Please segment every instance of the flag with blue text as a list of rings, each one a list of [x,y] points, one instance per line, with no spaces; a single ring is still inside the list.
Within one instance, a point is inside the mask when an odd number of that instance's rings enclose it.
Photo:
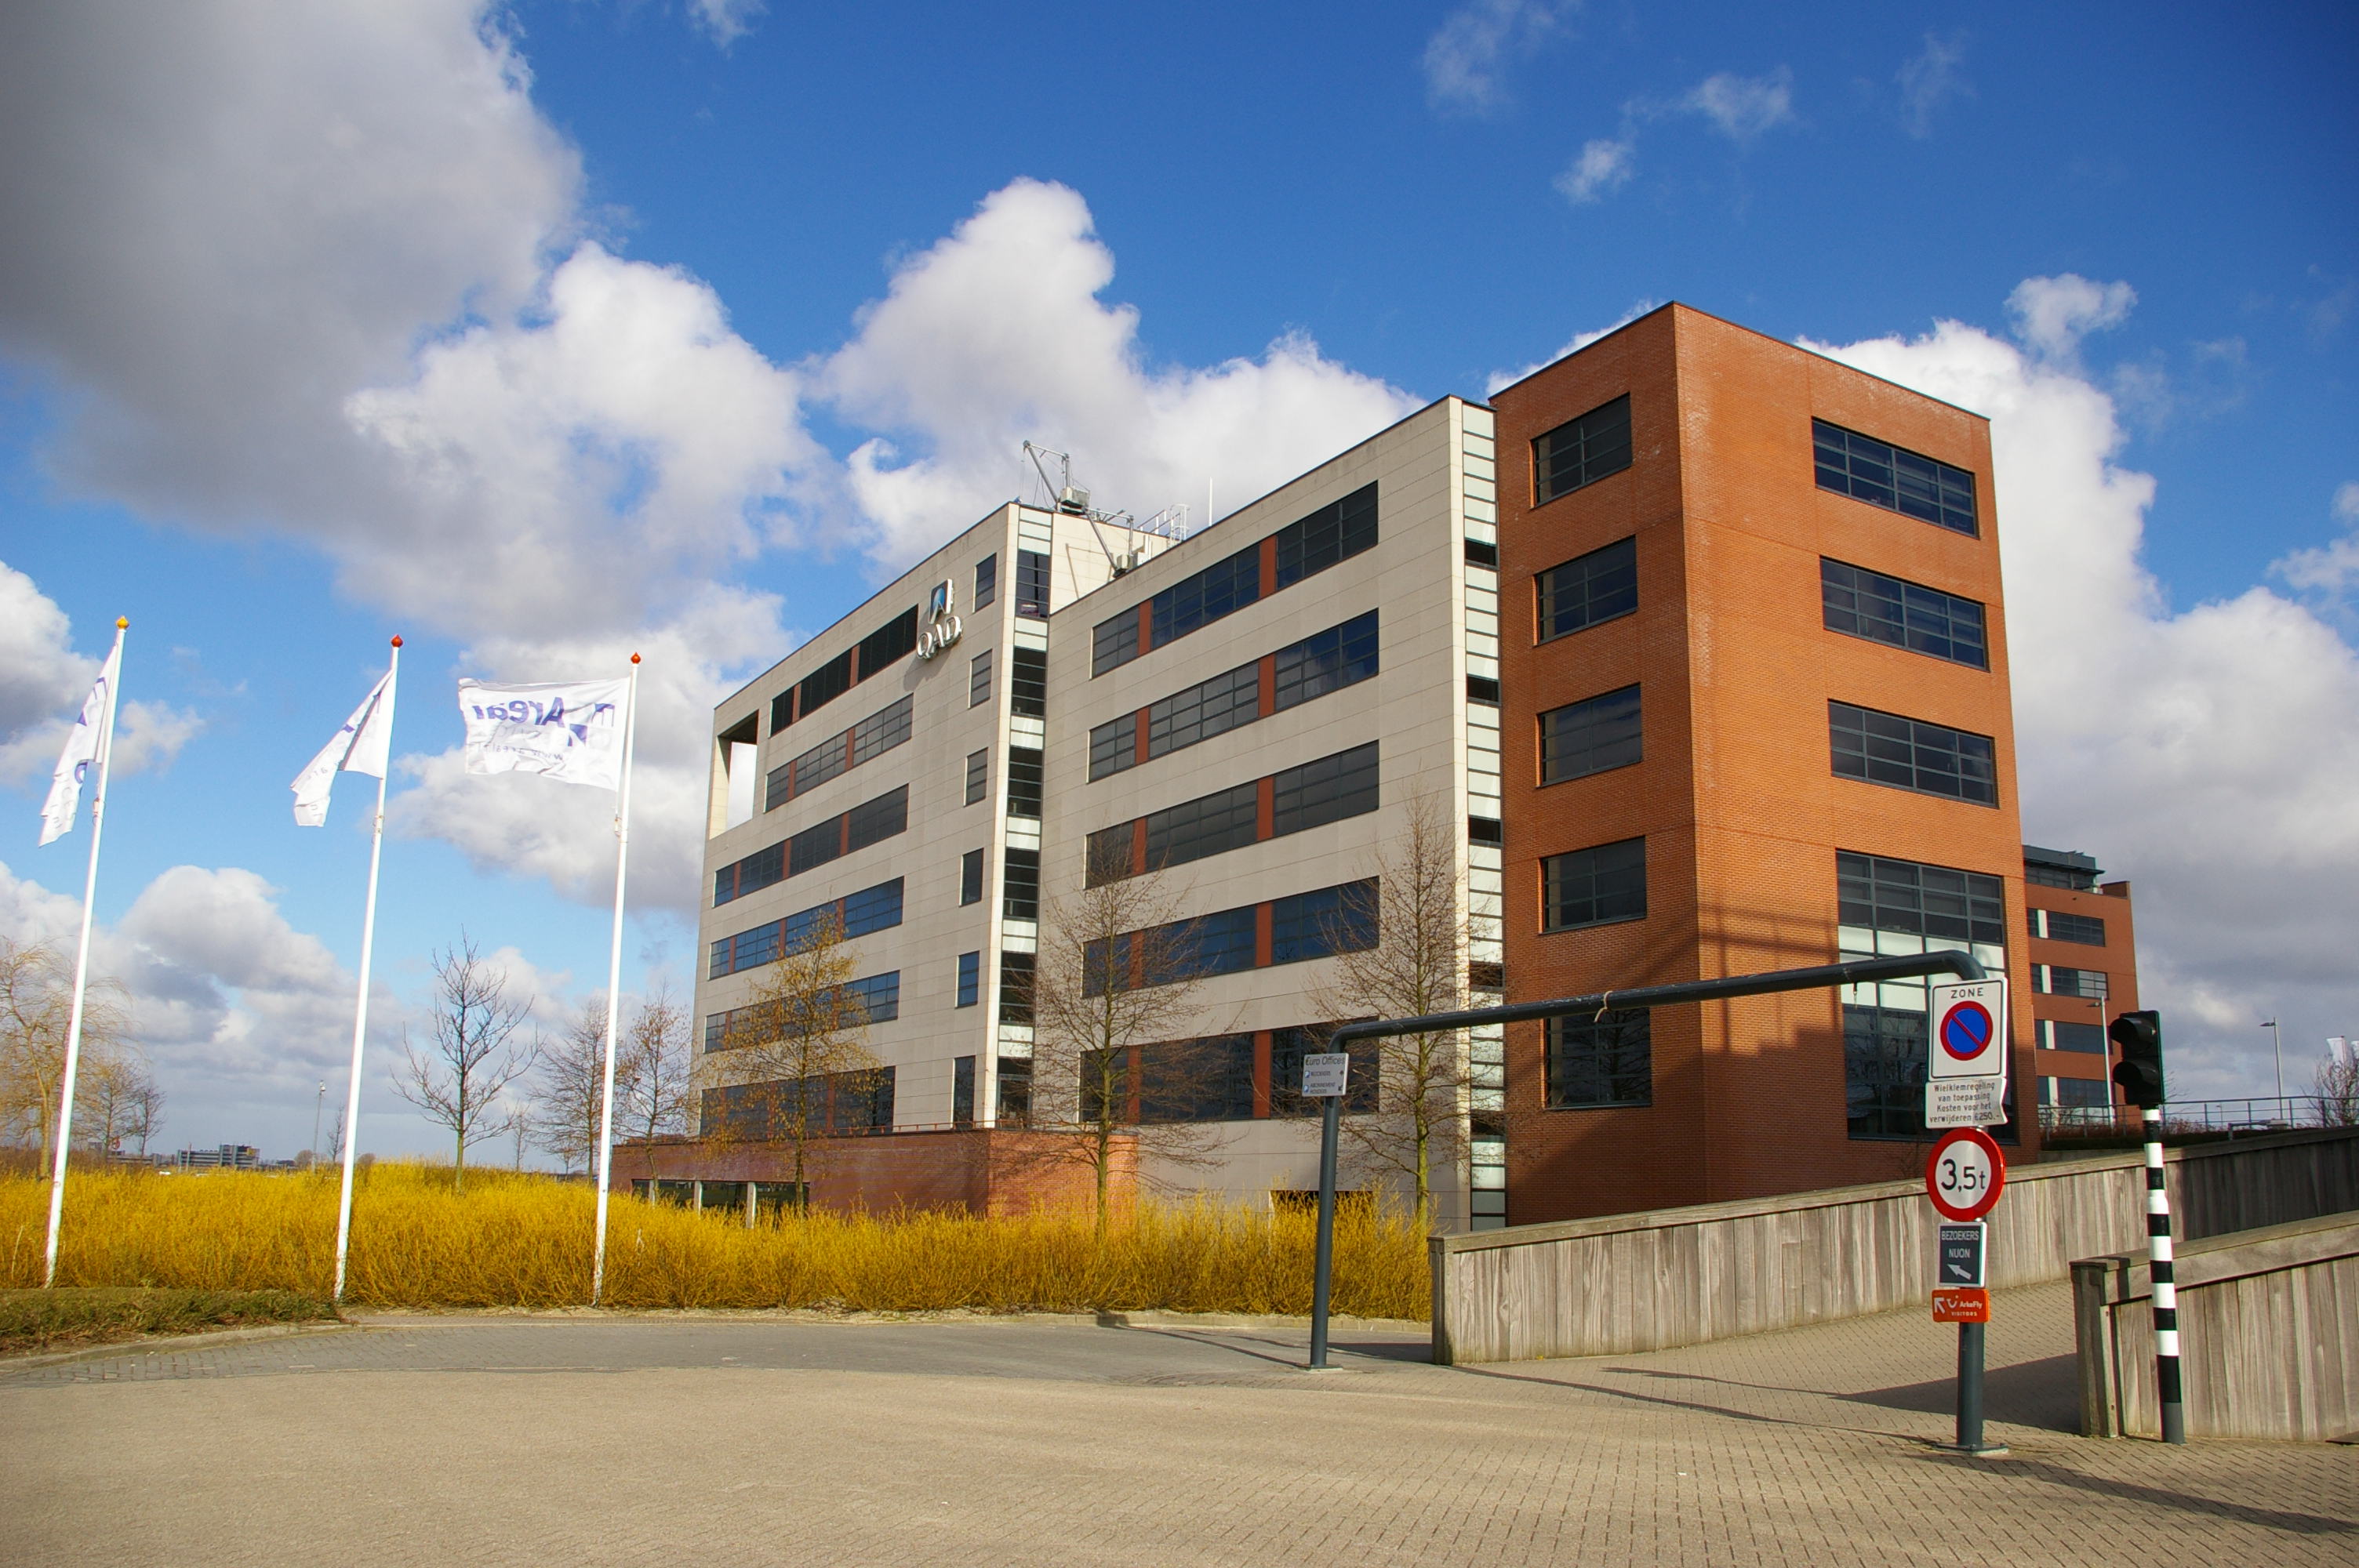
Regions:
[[[43,810],[43,828],[39,843],[45,846],[71,831],[80,802],[82,783],[101,755],[109,704],[118,678],[120,649],[119,641],[88,695],[59,759]]]
[[[324,826],[334,774],[344,770],[384,778],[389,761],[393,673],[388,670],[337,733],[292,782],[294,816],[299,826]]]
[[[459,701],[466,730],[463,763],[470,773],[528,773],[563,782],[615,789],[620,785],[624,744],[624,713],[627,679],[586,682],[496,686],[467,679],[459,683]]]

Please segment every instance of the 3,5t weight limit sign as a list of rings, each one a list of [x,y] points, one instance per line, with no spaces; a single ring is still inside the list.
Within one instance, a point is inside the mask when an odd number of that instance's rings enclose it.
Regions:
[[[1962,1223],[1982,1219],[1995,1204],[2005,1184],[2005,1160],[1997,1143],[1979,1128],[1962,1127],[1951,1130],[1934,1146],[1925,1172],[1928,1195],[1939,1213],[1947,1220]]]

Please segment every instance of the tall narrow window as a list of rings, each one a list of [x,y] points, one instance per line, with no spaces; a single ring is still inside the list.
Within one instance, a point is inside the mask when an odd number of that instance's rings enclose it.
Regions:
[[[954,1128],[970,1128],[974,1120],[975,1075],[976,1058],[971,1054],[958,1056],[953,1060],[952,1107],[951,1119]]]
[[[1605,546],[1537,575],[1538,639],[1546,642],[1635,611],[1639,600],[1634,536]]]
[[[961,865],[961,905],[978,903],[984,896],[984,865],[985,851],[981,848],[963,853]]]
[[[992,686],[992,650],[986,649],[970,661],[970,707],[980,705],[990,699]]]
[[[1027,748],[1010,748],[1006,768],[1009,816],[1038,819],[1041,816],[1043,800],[1043,752]]]
[[[1643,918],[1647,914],[1645,842],[1642,837],[1547,858],[1543,862],[1543,929],[1556,931]]]
[[[995,600],[998,557],[995,553],[982,559],[974,568],[973,606],[978,610],[990,606]]]
[[[1033,983],[1036,971],[1036,954],[1012,951],[1001,953],[999,1020],[1006,1023],[1028,1024],[1034,1021]]]
[[[1003,850],[1004,914],[1008,919],[1038,920],[1038,916],[1039,885],[1039,853],[1037,849],[1011,849]]]
[[[1010,713],[1020,716],[1044,717],[1046,713],[1046,652],[1042,650],[1016,647],[1012,650],[1010,664]]]
[[[980,968],[980,951],[962,953],[958,956],[955,1006],[961,1008],[975,1006],[979,1000]]]
[[[1626,394],[1542,435],[1533,442],[1535,505],[1544,504],[1632,465],[1630,399]]]
[[[1047,554],[1018,550],[1016,557],[1016,614],[1021,617],[1047,620],[1050,607],[1050,558]]]
[[[988,749],[970,752],[966,760],[964,804],[973,805],[984,800],[987,792],[987,774]]]

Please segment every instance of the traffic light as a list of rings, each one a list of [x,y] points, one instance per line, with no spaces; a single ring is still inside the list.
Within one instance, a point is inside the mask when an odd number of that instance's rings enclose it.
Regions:
[[[2110,1037],[2120,1048],[2121,1059],[2112,1071],[2113,1081],[2121,1087],[2130,1103],[2142,1108],[2156,1108],[2165,1101],[2159,1014],[2152,1011],[2127,1011],[2115,1018],[2107,1031]]]

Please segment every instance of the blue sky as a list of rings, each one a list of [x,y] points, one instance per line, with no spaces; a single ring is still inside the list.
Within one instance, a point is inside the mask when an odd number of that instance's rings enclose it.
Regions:
[[[1739,6],[821,7],[425,0],[275,15],[223,2],[172,14],[99,3],[19,23],[0,77],[0,758],[24,836],[0,855],[0,932],[70,929],[85,839],[33,849],[38,792],[114,614],[132,617],[126,697],[148,703],[111,811],[97,914],[175,1107],[166,1141],[300,1147],[321,1076],[339,1094],[366,850],[363,780],[346,779],[325,832],[293,827],[284,784],[365,690],[395,631],[408,636],[378,962],[386,1002],[361,1141],[386,1152],[434,1145],[386,1088],[386,1051],[432,950],[465,929],[507,960],[550,1022],[603,981],[611,849],[588,791],[456,775],[451,678],[597,676],[648,652],[650,747],[626,986],[689,988],[696,830],[710,703],[1015,487],[1021,438],[1063,447],[1114,505],[1234,504],[1433,395],[1470,395],[1650,303],[1676,298],[1991,413],[2000,447],[2027,835],[2086,849],[2139,884],[2144,966],[2194,1092],[2268,1092],[2267,1015],[2286,1019],[2289,1079],[2306,1081],[2321,1035],[2359,1031],[2351,970],[2359,685],[2346,593],[2359,579],[2359,117],[2349,91],[2359,33],[2338,8]]]

